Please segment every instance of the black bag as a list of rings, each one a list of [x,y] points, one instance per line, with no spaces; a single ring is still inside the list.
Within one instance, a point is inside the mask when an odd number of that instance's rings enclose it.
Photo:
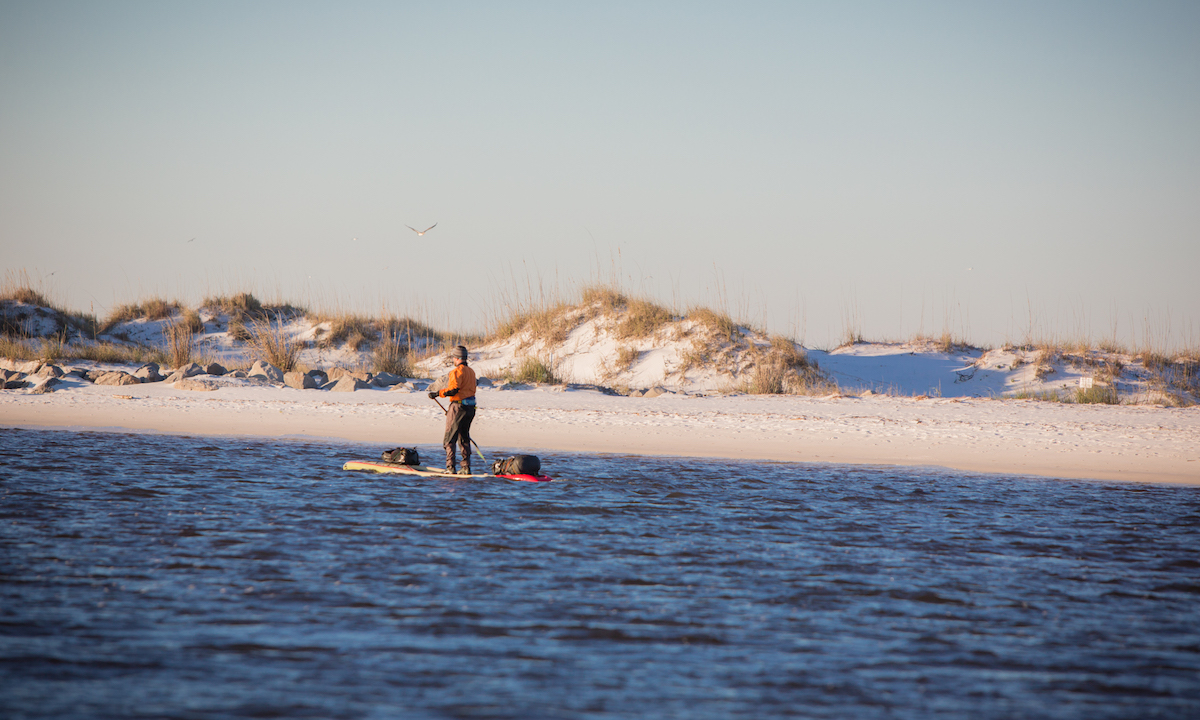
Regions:
[[[389,463],[415,466],[420,464],[419,452],[414,448],[405,448],[401,447],[382,452],[382,460]]]
[[[492,467],[492,475],[526,475],[539,476],[541,471],[540,461],[538,457],[530,455],[518,455],[494,461]]]

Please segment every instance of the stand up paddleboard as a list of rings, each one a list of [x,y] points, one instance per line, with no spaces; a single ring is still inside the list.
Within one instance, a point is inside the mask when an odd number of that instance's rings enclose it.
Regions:
[[[377,461],[348,461],[343,466],[343,470],[352,471],[363,471],[387,474],[395,474],[434,478],[457,479],[480,478],[496,478],[519,481],[538,482],[553,481],[551,477],[543,475],[502,475],[480,474],[462,475],[448,472],[443,469],[421,465],[407,465]]]

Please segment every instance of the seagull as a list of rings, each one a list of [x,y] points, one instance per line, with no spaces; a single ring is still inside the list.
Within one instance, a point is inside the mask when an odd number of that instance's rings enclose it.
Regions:
[[[410,226],[405,226],[417,233],[418,236],[422,236],[430,230],[437,226],[435,222],[434,224],[424,230],[420,231]]]

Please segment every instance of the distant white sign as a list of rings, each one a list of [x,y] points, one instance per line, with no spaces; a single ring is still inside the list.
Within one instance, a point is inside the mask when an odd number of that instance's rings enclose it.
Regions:
[[[1093,378],[1089,377],[1079,377],[1079,387],[1082,389],[1089,389],[1093,387],[1094,382]]]

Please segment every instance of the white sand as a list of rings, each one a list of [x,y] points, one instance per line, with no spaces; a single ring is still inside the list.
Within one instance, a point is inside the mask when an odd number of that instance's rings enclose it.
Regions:
[[[1070,405],[1024,400],[875,397],[713,396],[666,395],[655,398],[616,397],[589,390],[565,390],[546,387],[521,390],[481,389],[474,438],[486,449],[534,452],[549,450],[639,455],[695,456],[824,463],[940,466],[975,472],[1072,478],[1200,484],[1200,407],[1178,409],[1149,406]],[[52,393],[39,396],[18,391],[0,391],[0,428],[62,428],[206,435],[341,439],[364,446],[347,450],[347,459],[398,445],[440,445],[443,413],[424,393],[376,389],[342,393],[272,387],[233,386],[210,392],[187,391],[162,383],[108,388],[72,379]]]

